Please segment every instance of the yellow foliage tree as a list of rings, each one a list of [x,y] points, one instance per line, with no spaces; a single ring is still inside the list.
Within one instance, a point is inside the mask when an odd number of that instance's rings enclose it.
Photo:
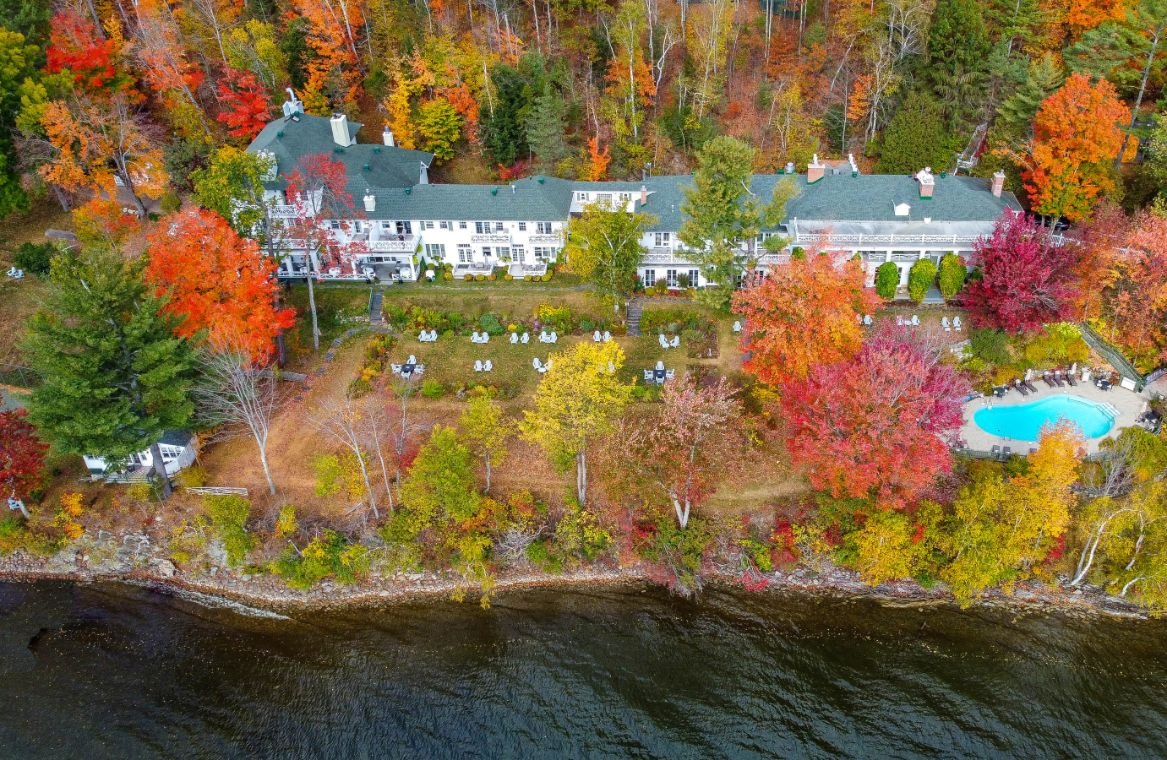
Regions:
[[[566,469],[574,462],[576,467],[576,489],[579,506],[586,507],[587,487],[587,451],[597,439],[611,431],[613,420],[620,415],[631,396],[632,386],[621,381],[616,375],[624,362],[624,353],[616,342],[598,344],[587,342],[578,345],[549,359],[550,368],[536,391],[534,410],[526,411],[519,428],[525,439],[542,447],[556,464]]]

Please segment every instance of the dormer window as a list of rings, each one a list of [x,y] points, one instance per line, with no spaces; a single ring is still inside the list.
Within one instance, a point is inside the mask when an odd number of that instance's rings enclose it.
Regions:
[[[909,217],[911,205],[906,203],[899,203],[894,205],[894,214],[898,217]]]

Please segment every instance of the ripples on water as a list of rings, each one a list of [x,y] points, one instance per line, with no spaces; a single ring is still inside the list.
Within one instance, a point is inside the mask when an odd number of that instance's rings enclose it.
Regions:
[[[492,611],[440,601],[357,613],[302,616],[292,621],[253,620],[122,587],[0,585],[0,757],[113,757],[669,757],[1154,757],[1167,755],[1167,623],[1082,621],[981,611],[887,609],[868,603],[712,591],[693,604],[655,591],[535,592],[501,595]]]

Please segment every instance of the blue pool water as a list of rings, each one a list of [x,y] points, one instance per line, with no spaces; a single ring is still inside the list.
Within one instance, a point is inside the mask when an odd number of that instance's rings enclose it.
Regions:
[[[1110,432],[1114,425],[1114,419],[1102,405],[1080,398],[1064,395],[1056,395],[1025,404],[981,409],[974,413],[973,418],[978,427],[990,434],[1010,439],[1034,442],[1039,440],[1042,429],[1061,420],[1067,420],[1075,424],[1086,438],[1098,438]]]

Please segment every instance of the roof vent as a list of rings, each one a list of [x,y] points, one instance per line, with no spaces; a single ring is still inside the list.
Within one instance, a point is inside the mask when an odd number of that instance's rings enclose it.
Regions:
[[[373,146],[372,151],[375,155],[381,153],[381,146]]]
[[[498,191],[498,187],[493,187],[491,190],[491,195],[493,196],[497,196]]]
[[[366,172],[367,172],[371,171],[371,167],[370,164],[366,163],[362,165],[362,170]]]
[[[277,139],[283,138],[285,134],[283,130],[279,130],[276,134]]]
[[[541,185],[545,183],[545,177],[540,176],[536,178],[539,185],[540,184]]]
[[[408,186],[404,188],[404,192],[407,196],[411,194],[412,190],[412,186]]]
[[[334,154],[343,154],[345,149],[339,146],[334,146],[333,151]]]

